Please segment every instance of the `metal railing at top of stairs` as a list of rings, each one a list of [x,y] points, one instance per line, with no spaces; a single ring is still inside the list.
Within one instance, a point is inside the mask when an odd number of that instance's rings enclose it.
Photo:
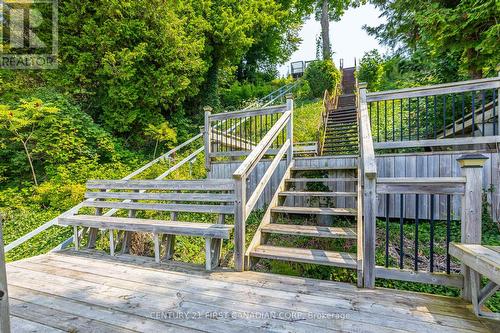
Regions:
[[[23,244],[44,231],[57,224],[58,218],[64,216],[73,214],[83,207],[84,201],[92,201],[96,199],[87,199],[80,203],[28,233],[4,246],[5,254]],[[144,172],[161,161],[170,159],[175,153],[193,143],[203,137],[203,131],[164,154],[124,177],[122,180],[129,180]],[[294,89],[299,84],[299,80],[283,86],[264,97],[258,101],[246,107],[244,110],[249,110],[257,105],[262,108],[270,105]],[[173,166],[156,178],[158,180],[163,179],[187,163],[192,161],[201,153],[206,149],[203,144],[185,158]],[[73,242],[73,235],[52,250],[53,251],[63,249]],[[116,213],[116,210],[110,210],[104,216],[111,216]]]

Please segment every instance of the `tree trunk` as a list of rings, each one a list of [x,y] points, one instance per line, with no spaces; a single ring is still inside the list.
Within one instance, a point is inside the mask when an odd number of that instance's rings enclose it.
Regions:
[[[331,58],[331,53],[329,33],[329,4],[328,0],[323,0],[322,4],[321,15],[322,40],[323,58],[323,60],[330,60]]]
[[[471,79],[481,79],[483,75],[482,74],[482,69],[478,67],[475,63],[475,61],[478,55],[478,53],[474,48],[471,48],[467,49],[468,70]]]
[[[216,110],[220,110],[220,102],[218,94],[218,77],[220,66],[220,62],[219,58],[216,54],[212,54],[212,63],[209,68],[207,74],[207,80],[204,85],[203,101],[202,107],[209,106]]]
[[[22,141],[23,146],[27,156],[30,166],[32,174],[33,179],[36,187],[38,184],[36,175],[32,161],[26,142]]]

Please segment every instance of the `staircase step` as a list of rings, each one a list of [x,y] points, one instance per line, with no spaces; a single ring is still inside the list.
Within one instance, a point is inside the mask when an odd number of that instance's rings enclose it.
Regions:
[[[266,245],[259,245],[250,252],[250,256],[271,259],[290,261],[324,265],[351,268],[356,268],[357,264],[356,255],[350,253],[327,251],[321,250],[305,249],[289,248]]]
[[[271,212],[276,213],[300,214],[311,215],[318,215],[339,216],[357,216],[357,211],[353,208],[340,208],[318,207],[300,207],[282,206],[278,206],[271,209]]]
[[[288,183],[308,183],[321,182],[325,183],[325,182],[329,183],[344,182],[357,182],[358,178],[349,177],[351,178],[294,178],[286,179],[287,184]]]
[[[268,224],[261,228],[262,232],[266,233],[270,233],[287,235],[306,236],[313,237],[332,238],[353,239],[357,239],[357,235],[354,228],[338,227],[313,226],[297,225],[274,224]]]
[[[315,167],[307,166],[305,167],[292,167],[291,170],[294,171],[326,171],[345,170],[357,170],[357,166],[335,166],[319,167]]]
[[[304,197],[356,197],[358,193],[354,192],[322,192],[318,191],[314,192],[310,191],[284,191],[279,193],[280,196]]]

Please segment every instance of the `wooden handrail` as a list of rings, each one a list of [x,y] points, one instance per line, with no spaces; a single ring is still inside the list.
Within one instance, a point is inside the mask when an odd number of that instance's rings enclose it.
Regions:
[[[236,198],[235,203],[234,254],[235,270],[242,271],[245,269],[245,230],[246,220],[254,207],[271,178],[273,174],[278,168],[280,162],[285,154],[287,155],[286,163],[288,167],[292,163],[293,151],[293,100],[291,96],[287,96],[286,110],[266,134],[233,174],[233,178],[235,182],[235,194]],[[268,169],[262,178],[260,183],[253,192],[247,201],[247,194],[246,183],[249,176],[252,171],[258,164],[269,149],[282,132],[285,127],[287,128],[287,140],[275,156]]]
[[[430,96],[455,93],[492,89],[500,89],[500,77],[492,77],[494,78],[489,78],[456,82],[427,86],[394,90],[369,93],[366,96],[366,101],[371,102],[406,98],[410,98]]]
[[[362,248],[361,273],[362,271],[363,286],[367,288],[375,288],[375,254],[376,232],[376,212],[377,208],[376,195],[377,190],[376,185],[377,169],[369,116],[368,112],[366,94],[366,83],[359,84],[357,105],[358,110],[360,156],[359,163],[362,186],[358,192],[360,197],[359,200],[362,213],[358,217],[362,215],[362,223],[358,222],[358,230],[362,238],[361,244]]]

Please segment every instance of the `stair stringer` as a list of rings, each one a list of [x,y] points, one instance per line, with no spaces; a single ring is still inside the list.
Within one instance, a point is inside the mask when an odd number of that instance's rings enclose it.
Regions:
[[[249,270],[252,264],[250,261],[250,254],[256,246],[262,245],[262,228],[267,225],[271,223],[271,209],[276,206],[277,206],[279,198],[279,193],[285,190],[286,184],[286,180],[290,178],[291,174],[291,170],[294,165],[294,161],[292,161],[285,172],[274,194],[258,227],[252,240],[247,248],[244,258],[244,269]],[[254,258],[255,262],[259,260],[258,258]]]

